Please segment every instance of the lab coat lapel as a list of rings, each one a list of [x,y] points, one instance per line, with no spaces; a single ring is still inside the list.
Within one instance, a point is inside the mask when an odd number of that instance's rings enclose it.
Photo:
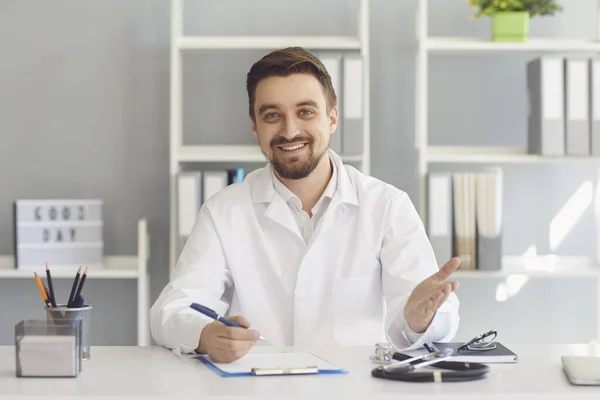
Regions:
[[[301,241],[304,241],[298,227],[288,206],[280,196],[275,192],[270,203],[266,210],[264,215],[275,222],[286,228],[291,232],[297,236]]]
[[[283,199],[279,196],[274,187],[273,182],[273,177],[270,162],[260,172],[251,189],[251,196],[253,203],[268,203],[267,207],[264,213],[265,217],[285,228],[292,233],[304,244],[304,241],[298,227],[288,206]]]
[[[319,237],[324,234],[330,229],[336,225],[343,217],[347,211],[346,205],[341,202],[341,198],[337,192],[332,198],[327,208],[315,230],[315,231],[310,240],[309,245],[313,243],[313,241]]]
[[[317,238],[324,234],[339,223],[347,212],[349,207],[358,206],[358,198],[355,189],[339,156],[330,150],[331,157],[336,166],[338,173],[337,189],[330,202],[327,209],[318,225],[312,238],[311,243]]]

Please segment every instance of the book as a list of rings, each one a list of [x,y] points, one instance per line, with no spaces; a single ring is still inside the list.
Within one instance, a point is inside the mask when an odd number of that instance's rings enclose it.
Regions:
[[[452,354],[447,361],[469,362],[486,363],[516,363],[518,360],[518,356],[511,350],[499,342],[495,342],[495,348],[488,350],[470,350],[466,349],[456,350],[465,343],[462,342],[433,342],[433,350],[443,352],[448,349],[452,349]],[[402,352],[404,354],[411,356],[411,357],[424,354],[428,351],[425,348],[419,349]]]

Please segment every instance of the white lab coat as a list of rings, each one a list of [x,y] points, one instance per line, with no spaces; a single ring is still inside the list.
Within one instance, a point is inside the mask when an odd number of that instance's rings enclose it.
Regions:
[[[459,301],[453,292],[438,311],[427,331],[419,336],[409,329],[403,316],[403,307],[412,289],[420,282],[438,270],[434,254],[416,210],[405,192],[343,164],[335,152],[329,151],[338,169],[338,188],[308,243],[304,241],[288,206],[273,188],[271,165],[249,173],[243,182],[231,185],[210,198],[203,205],[174,270],[172,278],[150,310],[151,331],[155,341],[179,354],[194,352],[203,327],[213,321],[189,307],[191,302],[197,302],[223,315],[242,315],[266,338],[269,345],[371,345],[385,340],[397,349],[420,347],[424,341],[450,341],[457,331]]]

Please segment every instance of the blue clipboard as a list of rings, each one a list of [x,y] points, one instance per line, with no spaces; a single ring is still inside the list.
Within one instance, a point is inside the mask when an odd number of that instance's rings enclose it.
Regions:
[[[348,372],[345,369],[336,367],[328,362],[310,353],[249,353],[243,359],[243,365],[234,363],[230,364],[216,364],[209,360],[208,356],[203,355],[196,358],[200,361],[220,377],[267,376],[283,376],[306,375],[333,374],[344,374]],[[298,358],[297,363],[293,360],[283,361],[276,361],[276,357],[289,358],[291,354],[291,358]],[[306,362],[302,363],[303,359],[316,362]],[[251,367],[254,361],[257,366]],[[266,357],[267,360],[261,358]]]

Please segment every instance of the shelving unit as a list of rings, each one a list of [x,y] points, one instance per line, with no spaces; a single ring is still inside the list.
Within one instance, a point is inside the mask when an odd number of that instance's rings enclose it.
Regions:
[[[423,50],[434,53],[449,52],[455,53],[478,52],[596,52],[600,51],[600,41],[592,40],[564,39],[540,39],[532,38],[525,42],[493,42],[489,40],[477,38],[449,37],[429,37],[421,36],[425,38],[421,43]]]
[[[428,142],[428,76],[430,56],[441,53],[467,54],[497,52],[550,52],[591,54],[600,51],[600,31],[598,31],[598,40],[572,39],[541,39],[531,38],[524,42],[494,42],[487,39],[464,37],[432,37],[428,35],[428,0],[420,0],[416,15],[417,27],[417,42],[416,73],[415,142],[418,153],[419,198],[418,207],[420,215],[425,224],[427,219],[426,201],[427,197],[426,187],[429,164],[436,163],[452,163],[467,164],[471,163],[490,164],[518,164],[571,163],[597,165],[600,169],[600,157],[568,156],[550,157],[530,154],[524,149],[505,147],[481,146],[477,147],[453,146],[430,146]],[[600,237],[600,210],[595,210],[597,237]],[[596,262],[600,264],[600,241],[597,246]]]
[[[137,231],[138,236],[137,249],[137,255],[127,256],[106,256],[102,268],[90,269],[86,279],[137,279],[137,346],[150,346],[149,309],[150,305],[148,269],[147,265],[149,257],[149,237],[146,220],[141,218],[138,222]],[[2,255],[0,259],[0,279],[33,279],[33,272],[43,275],[45,266],[40,266],[39,270],[21,269],[15,269],[14,255]],[[76,269],[64,267],[57,265],[50,265],[53,280],[58,279],[73,279],[76,273]]]
[[[217,36],[209,37],[197,37],[181,36],[175,42],[179,50],[270,50],[292,46],[298,46],[316,50],[326,49],[351,50],[361,50],[361,43],[360,38],[350,37],[290,36],[231,36],[221,37]]]
[[[210,50],[260,50],[269,51],[292,46],[299,46],[311,51],[323,50],[340,51],[357,51],[363,58],[363,150],[361,154],[340,154],[342,161],[360,163],[361,172],[370,175],[370,112],[369,101],[370,97],[369,74],[369,0],[359,0],[359,11],[357,21],[358,28],[356,37],[334,36],[189,36],[184,34],[183,19],[183,0],[171,0],[170,104],[170,241],[169,262],[171,276],[177,257],[177,233],[176,228],[177,214],[177,176],[182,166],[187,163],[253,162],[260,163],[267,162],[258,145],[254,146],[242,145],[187,145],[183,144],[182,101],[182,56],[190,52]]]
[[[561,163],[597,165],[600,177],[600,158],[567,156],[551,157],[529,154],[525,149],[502,147],[431,146],[428,142],[428,83],[429,57],[438,54],[472,54],[537,52],[544,53],[553,52],[557,53],[591,55],[600,52],[600,19],[596,19],[597,27],[597,40],[577,39],[558,39],[530,38],[525,42],[494,42],[488,39],[465,37],[437,37],[428,35],[428,0],[419,0],[416,17],[417,27],[417,42],[416,73],[415,142],[418,153],[419,198],[418,209],[423,222],[427,225],[427,179],[429,164],[438,163],[469,164],[539,164]],[[597,285],[596,295],[597,311],[596,318],[597,330],[597,339],[600,341],[600,261],[600,207],[595,207],[596,233],[596,258],[591,260],[586,257],[557,257],[551,259],[543,256],[533,260],[526,260],[526,257],[503,256],[501,269],[494,271],[458,271],[452,275],[459,279],[476,279],[507,278],[518,275],[539,279],[544,278],[587,278],[596,279]],[[600,204],[600,199],[594,198],[594,204]],[[600,2],[597,15],[600,15]]]
[[[428,146],[422,157],[426,157],[427,163],[478,163],[487,164],[492,163],[515,164],[539,164],[562,163],[572,163],[593,165],[600,164],[600,157],[584,156],[558,156],[554,157],[529,154],[524,149],[509,147],[490,147],[480,146],[476,147],[454,146]]]
[[[460,279],[465,278],[477,279],[494,278],[506,278],[511,276],[518,275],[535,278],[573,277],[578,278],[595,278],[600,279],[600,268],[595,267],[594,264],[584,257],[539,257],[531,258],[515,256],[505,256],[500,270],[486,270],[474,271],[470,270],[462,271],[456,271],[452,276]]]

